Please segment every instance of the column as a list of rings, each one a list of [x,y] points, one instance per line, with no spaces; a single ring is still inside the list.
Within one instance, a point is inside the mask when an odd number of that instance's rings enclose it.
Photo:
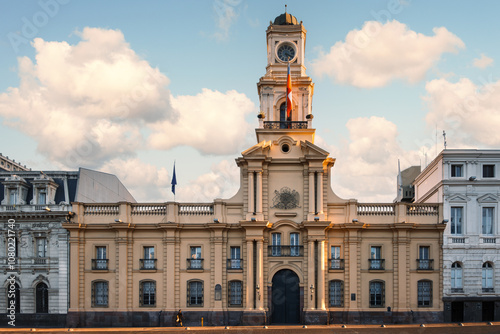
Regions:
[[[256,173],[257,179],[256,190],[257,194],[256,213],[261,214],[262,212],[262,172],[260,171]]]
[[[263,267],[263,240],[261,239],[257,241],[257,250],[256,267],[257,265],[256,272],[256,282],[259,287],[259,289],[256,298],[256,307],[259,311],[264,309],[264,290]]]
[[[314,250],[314,240],[310,239],[308,242],[308,286],[305,287],[305,294],[307,297],[307,304],[309,309],[314,309],[315,307],[315,297],[313,292],[311,295],[311,285],[313,285],[314,287],[315,281],[315,274],[314,265],[315,261]]]
[[[317,282],[316,286],[318,299],[318,309],[325,310],[326,306],[325,301],[325,240],[323,240],[318,242],[318,271]]]
[[[315,195],[314,188],[315,190],[314,179],[314,172],[309,172],[309,212],[310,214],[314,214],[315,212]]]
[[[254,212],[255,212],[254,203],[254,177],[253,172],[248,172],[248,213],[251,214]]]
[[[317,196],[317,209],[318,213],[323,213],[323,172],[319,172],[321,173],[318,173],[318,181],[317,179],[318,184],[317,191],[318,191]]]
[[[246,273],[247,275],[246,298],[246,309],[253,309],[254,303],[254,288],[253,265],[253,241],[251,240],[247,240],[247,259],[246,257],[247,269]]]

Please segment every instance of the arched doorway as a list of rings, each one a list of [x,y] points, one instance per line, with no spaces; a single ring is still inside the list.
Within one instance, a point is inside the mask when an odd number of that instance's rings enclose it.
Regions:
[[[299,278],[292,270],[284,269],[277,272],[272,279],[272,323],[277,324],[289,324],[300,323],[300,295]]]
[[[48,288],[46,284],[42,282],[36,285],[36,313],[48,313]]]

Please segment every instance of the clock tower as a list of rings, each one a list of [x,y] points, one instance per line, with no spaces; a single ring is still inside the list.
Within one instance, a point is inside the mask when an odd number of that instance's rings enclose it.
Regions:
[[[301,137],[297,139],[314,142],[314,131],[312,127],[312,100],[314,88],[311,78],[306,75],[305,54],[306,30],[302,23],[297,21],[296,17],[288,13],[284,13],[275,18],[274,22],[271,22],[266,32],[267,42],[267,63],[265,76],[261,77],[257,85],[260,100],[259,127],[256,131],[258,141],[275,139],[276,135],[281,136],[286,133]],[[292,111],[289,119],[286,110],[286,94],[288,65],[290,65],[290,72],[292,88]]]

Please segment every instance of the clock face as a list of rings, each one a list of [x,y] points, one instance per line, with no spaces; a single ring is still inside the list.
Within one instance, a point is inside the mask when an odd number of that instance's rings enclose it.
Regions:
[[[278,48],[277,53],[277,55],[280,60],[285,62],[293,60],[295,56],[295,49],[292,45],[288,44],[283,44]]]

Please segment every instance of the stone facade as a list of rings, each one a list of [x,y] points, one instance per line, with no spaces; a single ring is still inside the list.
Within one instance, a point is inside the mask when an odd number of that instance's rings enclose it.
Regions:
[[[443,243],[443,279],[444,317],[445,321],[500,321],[500,265],[499,252],[500,248],[499,229],[499,201],[500,179],[498,175],[500,163],[500,150],[454,150],[446,149],[415,179],[416,203],[437,202],[443,203],[444,216],[446,225]]]
[[[286,323],[321,324],[334,323],[442,322],[442,235],[444,228],[441,204],[414,204],[408,203],[364,204],[340,198],[331,190],[331,172],[336,160],[315,144],[312,111],[313,82],[305,75],[304,52],[306,29],[293,17],[288,14],[267,29],[268,63],[265,74],[257,83],[261,104],[256,144],[242,153],[236,162],[240,169],[240,189],[234,197],[206,203],[73,203],[75,217],[62,225],[70,232],[70,286],[72,290],[68,315],[68,326],[174,326],[174,315],[182,308],[186,325],[209,325],[256,325]],[[288,60],[291,68],[293,104],[291,115],[284,114]]]

